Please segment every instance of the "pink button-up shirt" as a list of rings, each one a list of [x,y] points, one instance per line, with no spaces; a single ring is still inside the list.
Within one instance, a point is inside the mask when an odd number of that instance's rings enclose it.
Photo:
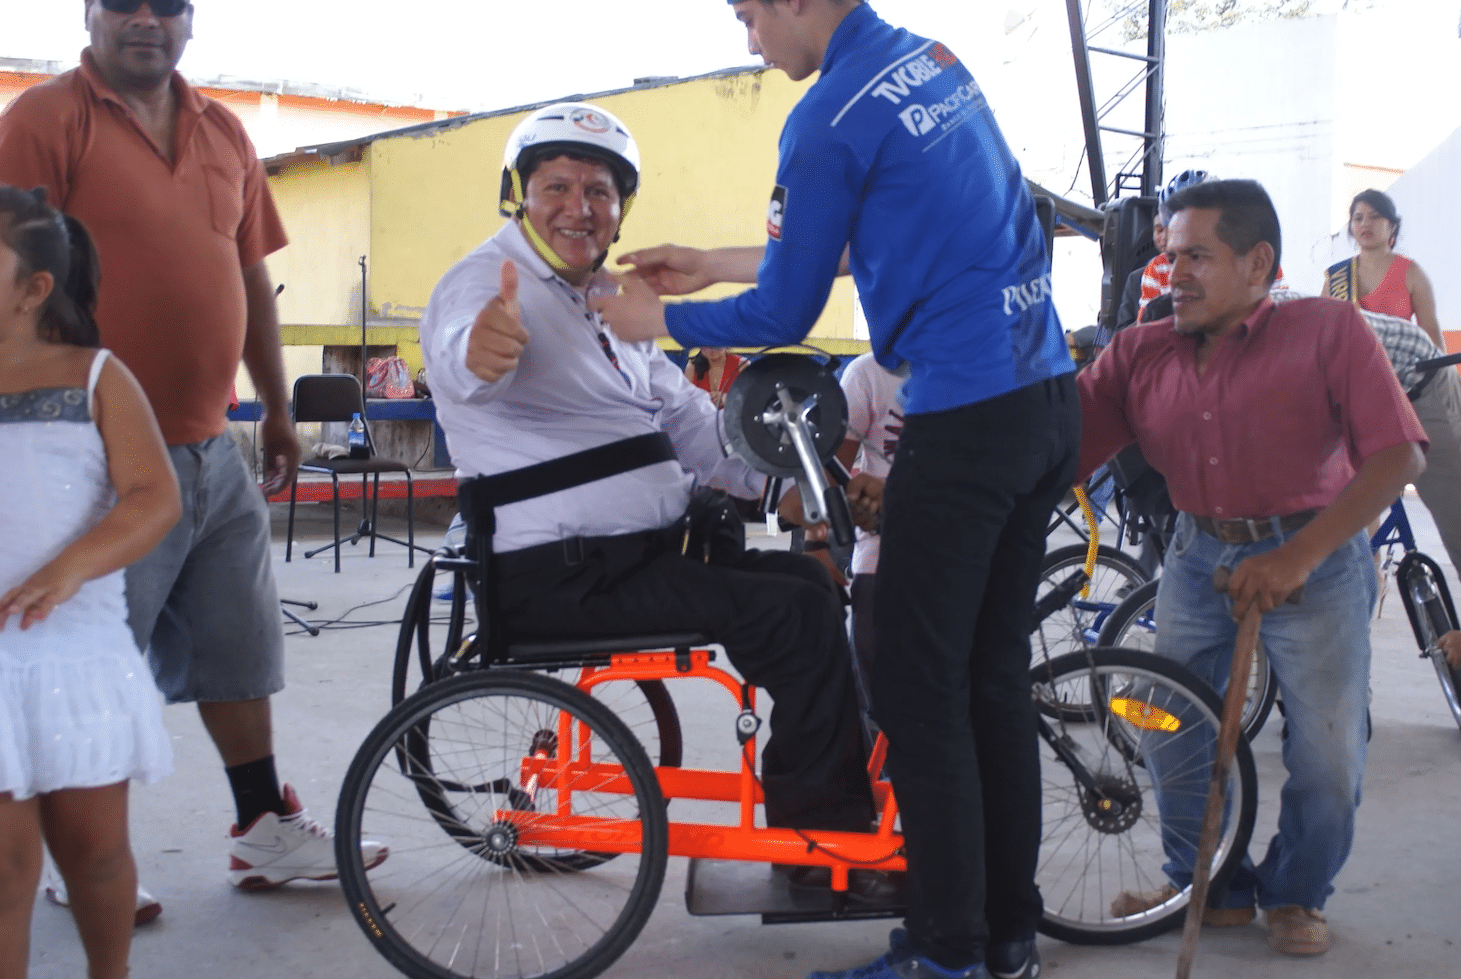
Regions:
[[[1349,304],[1314,297],[1276,305],[1266,298],[1236,330],[1219,342],[1200,377],[1196,368],[1196,339],[1178,334],[1171,318],[1122,330],[1096,362],[1077,377],[1084,421],[1079,476],[1082,480],[1125,445],[1137,441],[1148,461],[1165,475],[1173,504],[1182,512],[1222,519],[1280,516],[1329,505],[1353,477],[1358,466],[1375,452],[1407,441],[1427,445],[1421,426],[1374,334]]]

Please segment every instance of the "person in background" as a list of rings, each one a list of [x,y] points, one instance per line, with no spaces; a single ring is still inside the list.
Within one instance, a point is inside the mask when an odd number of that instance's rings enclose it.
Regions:
[[[51,204],[93,230],[103,272],[96,317],[102,342],[136,376],[157,419],[182,488],[183,517],[159,545],[126,569],[126,591],[130,629],[168,703],[193,702],[222,759],[238,819],[229,832],[228,880],[241,889],[267,889],[297,878],[334,879],[336,871],[331,831],[310,818],[292,789],[276,776],[270,696],[283,688],[283,630],[270,552],[270,519],[265,499],[291,483],[301,457],[286,393],[275,293],[265,258],[288,243],[261,164],[239,118],[189,85],[176,68],[192,35],[194,5],[183,0],[84,0],[89,41],[78,67],[20,93],[0,115],[0,182],[46,189]],[[227,428],[227,404],[242,360],[264,407],[260,425],[266,469],[262,491]],[[155,917],[158,903],[138,887],[137,918]],[[387,856],[383,845],[367,843],[365,864],[372,867]],[[69,899],[60,883],[47,892],[60,904]]]
[[[98,277],[96,255],[85,227],[45,204],[45,194],[0,185],[0,455],[7,461],[0,474],[0,719],[0,975],[12,979],[27,973],[32,913],[45,839],[75,900],[75,920],[87,955],[90,979],[119,979],[127,974],[137,884],[126,819],[129,779],[151,783],[171,769],[172,753],[156,689],[142,670],[127,622],[122,568],[151,550],[176,522],[181,511],[178,485],[156,422],[132,373],[99,345],[94,313]]]
[[[727,392],[738,376],[743,365],[743,359],[737,355],[729,352],[723,347],[702,347],[686,364],[685,377],[696,387],[707,392],[716,408],[723,408]]]
[[[1401,221],[1392,198],[1378,190],[1361,191],[1351,202],[1348,233],[1361,252],[1332,266],[1326,271],[1324,295],[1354,304],[1365,313],[1406,321],[1405,326],[1366,315],[1402,380],[1431,443],[1425,472],[1415,481],[1416,490],[1433,517],[1453,567],[1461,570],[1461,437],[1461,378],[1453,368],[1442,369],[1423,382],[1410,368],[1414,361],[1443,356],[1447,347],[1438,321],[1433,289],[1426,274],[1416,262],[1395,252]],[[1370,528],[1372,536],[1380,524],[1379,519]]]
[[[1330,266],[1326,272],[1324,295],[1353,303],[1365,310],[1416,322],[1441,351],[1447,348],[1438,321],[1433,286],[1420,264],[1394,251],[1402,222],[1393,200],[1378,189],[1366,189],[1352,200],[1347,231],[1360,250],[1357,255]]]

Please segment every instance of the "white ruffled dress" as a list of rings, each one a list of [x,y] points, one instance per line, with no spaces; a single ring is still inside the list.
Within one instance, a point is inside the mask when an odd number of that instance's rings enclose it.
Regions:
[[[0,629],[0,791],[20,800],[61,789],[105,786],[132,778],[150,784],[172,770],[171,741],[161,719],[160,694],[129,629],[122,570],[85,583],[74,597],[58,606],[47,619],[22,632],[13,616]],[[92,419],[91,398],[106,352],[95,357],[86,388],[42,389],[0,396],[0,596],[19,585],[102,519],[115,502],[103,441]]]

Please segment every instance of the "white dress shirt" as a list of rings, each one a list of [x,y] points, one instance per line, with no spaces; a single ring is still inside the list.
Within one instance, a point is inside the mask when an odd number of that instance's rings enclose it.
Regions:
[[[498,509],[494,551],[510,551],[570,537],[622,534],[664,527],[684,513],[697,480],[743,498],[759,497],[766,478],[723,450],[716,409],[652,341],[623,344],[588,310],[583,294],[554,273],[511,222],[450,269],[434,289],[419,332],[437,413],[460,478],[501,473],[634,436],[663,430],[670,437],[679,458]],[[466,369],[466,352],[471,325],[484,305],[498,293],[502,263],[509,258],[517,265],[522,324],[530,337],[516,369],[495,383],[485,382]],[[599,338],[605,335],[619,365],[612,364]]]

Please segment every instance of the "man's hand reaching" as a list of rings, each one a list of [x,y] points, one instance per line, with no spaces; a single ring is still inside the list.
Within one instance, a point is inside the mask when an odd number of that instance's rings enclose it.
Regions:
[[[515,370],[530,336],[521,324],[521,308],[517,298],[518,272],[513,262],[505,261],[502,266],[499,293],[483,306],[472,326],[468,341],[466,366],[476,376],[489,383],[495,382]]]
[[[618,264],[633,267],[625,274],[642,280],[657,295],[686,295],[703,289],[714,282],[707,270],[705,253],[699,249],[674,245],[662,245],[625,254],[617,260]]]

